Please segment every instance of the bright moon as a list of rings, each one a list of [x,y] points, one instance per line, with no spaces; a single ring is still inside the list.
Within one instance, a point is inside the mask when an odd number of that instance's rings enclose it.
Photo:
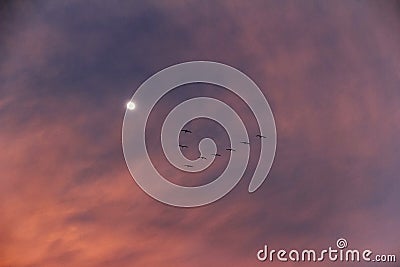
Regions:
[[[135,103],[134,103],[130,101],[130,102],[127,103],[127,109],[132,110],[134,110],[136,106]]]

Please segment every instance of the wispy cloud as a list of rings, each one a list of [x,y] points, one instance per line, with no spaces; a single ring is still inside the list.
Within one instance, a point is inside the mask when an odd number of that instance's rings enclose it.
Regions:
[[[310,2],[305,5],[289,1],[240,3],[236,2],[194,3],[175,1],[168,4],[90,4],[75,1],[67,3],[43,2],[37,5],[17,4],[4,24],[0,58],[0,210],[0,266],[257,266],[255,252],[266,242],[284,247],[325,246],[343,235],[355,246],[398,252],[398,162],[400,155],[398,137],[400,116],[398,87],[400,83],[399,18],[393,2]],[[278,149],[275,163],[265,184],[255,194],[247,194],[248,183],[257,158],[257,145],[244,178],[232,193],[212,205],[194,209],[179,209],[166,206],[151,199],[134,183],[125,165],[121,148],[121,127],[125,102],[137,86],[155,72],[171,64],[195,59],[208,59],[230,64],[244,71],[262,88],[273,109],[278,129]],[[171,95],[167,102],[161,103],[151,128],[157,130],[161,116],[177,101],[199,94],[214,94],[238,109],[252,130],[256,126],[246,107],[233,96],[207,87],[189,93]],[[172,170],[156,150],[155,162],[176,181],[188,180],[186,174]],[[215,175],[224,165],[223,161],[207,172],[207,177]],[[212,133],[223,138],[222,131]]]

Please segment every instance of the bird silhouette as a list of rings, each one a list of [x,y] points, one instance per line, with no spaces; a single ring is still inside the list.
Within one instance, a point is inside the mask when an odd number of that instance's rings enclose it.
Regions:
[[[230,152],[235,151],[237,150],[230,148],[226,148],[227,151],[232,151]]]
[[[256,137],[261,138],[265,138],[267,137],[259,134],[257,134]]]
[[[249,145],[251,143],[244,141],[240,142],[240,143]]]
[[[217,154],[210,154],[216,157],[220,156],[219,157],[222,155],[221,154],[215,153]]]
[[[199,158],[204,160],[208,159],[206,157],[202,156],[201,156]]]
[[[181,132],[188,133],[192,133],[192,131],[186,129],[182,129]]]
[[[186,148],[188,148],[188,146],[186,145],[179,145],[179,146],[181,149]]]

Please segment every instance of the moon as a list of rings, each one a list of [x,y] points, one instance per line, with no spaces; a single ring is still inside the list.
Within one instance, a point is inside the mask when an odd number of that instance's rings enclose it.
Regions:
[[[134,102],[131,101],[126,104],[128,105],[126,105],[128,110],[134,110],[136,106]]]

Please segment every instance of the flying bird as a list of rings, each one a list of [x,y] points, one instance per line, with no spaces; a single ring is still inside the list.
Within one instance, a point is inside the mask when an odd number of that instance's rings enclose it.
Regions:
[[[191,165],[185,164],[184,166],[189,168],[193,168],[193,166]]]
[[[230,148],[226,148],[227,151],[237,151],[234,149]]]
[[[221,155],[217,153],[215,154],[210,154],[216,157],[218,156],[222,156]]]
[[[244,141],[240,142],[240,143],[249,145],[251,143]]]
[[[192,133],[192,131],[186,129],[182,129],[181,132],[188,133]]]
[[[256,137],[261,138],[265,138],[267,137],[259,134],[257,134]]]
[[[186,148],[188,148],[188,146],[186,145],[179,145],[179,146],[181,149]]]
[[[206,157],[202,156],[201,156],[199,158],[204,160],[208,159]]]

